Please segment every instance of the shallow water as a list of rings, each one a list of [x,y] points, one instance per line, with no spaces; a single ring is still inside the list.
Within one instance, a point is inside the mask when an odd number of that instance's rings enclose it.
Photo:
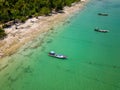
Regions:
[[[84,9],[76,14],[62,25],[57,28],[55,28],[49,32],[49,34],[45,33],[41,36],[39,36],[35,39],[24,46],[18,52],[12,56],[5,58],[8,60],[8,64],[3,67],[0,71],[0,90],[120,90],[120,54],[119,56],[120,50],[120,26],[119,28],[120,22],[120,17],[119,19],[120,14],[119,10],[120,10],[120,0],[91,0],[85,7]],[[48,56],[48,52],[53,50],[57,53],[61,53],[69,57],[67,60],[63,60],[54,58]],[[103,33],[95,32],[93,28],[98,27],[102,29],[107,29],[111,31],[108,33]],[[109,16],[99,16],[96,14],[100,12],[104,12],[109,14]],[[44,39],[40,38],[44,37]]]

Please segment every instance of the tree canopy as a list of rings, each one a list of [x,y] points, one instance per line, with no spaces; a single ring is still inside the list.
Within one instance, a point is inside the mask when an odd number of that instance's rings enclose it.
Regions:
[[[0,23],[4,23],[9,21],[11,20],[18,19],[22,19],[22,17],[29,17],[33,15],[48,15],[54,8],[56,11],[61,10],[62,10],[64,6],[69,6],[72,4],[70,3],[76,2],[81,0],[0,0]]]

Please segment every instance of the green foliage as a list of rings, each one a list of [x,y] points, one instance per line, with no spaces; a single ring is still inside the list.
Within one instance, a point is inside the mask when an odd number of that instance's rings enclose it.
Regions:
[[[24,22],[28,17],[42,15],[49,15],[47,14],[51,13],[52,10],[55,9],[55,11],[63,10],[64,6],[72,6],[70,5],[74,2],[77,2],[81,0],[0,0],[0,23],[4,23],[12,20],[19,19]]]
[[[0,39],[3,39],[6,35],[5,31],[1,28],[0,29]]]
[[[27,19],[26,17],[21,17],[20,20],[23,24]]]
[[[43,15],[48,15],[50,13],[50,9],[46,7],[42,7],[40,11],[40,14]]]

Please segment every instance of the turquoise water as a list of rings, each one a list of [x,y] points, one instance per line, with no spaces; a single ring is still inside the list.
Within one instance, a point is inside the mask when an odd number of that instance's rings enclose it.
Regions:
[[[69,19],[64,23],[48,33],[44,33],[43,35],[38,37],[24,46],[15,54],[5,59],[8,60],[8,64],[4,68],[0,69],[0,90],[120,90],[120,46],[120,26],[119,28],[120,22],[120,0],[91,0],[84,8],[83,10],[79,12]],[[53,50],[57,53],[60,53],[68,56],[68,60],[64,60],[53,58],[48,56],[48,52]],[[108,33],[102,33],[94,32],[94,27],[99,27],[102,29],[107,29],[111,31]],[[99,16],[96,14],[101,12],[109,13],[109,16]],[[41,39],[44,35],[46,37]]]

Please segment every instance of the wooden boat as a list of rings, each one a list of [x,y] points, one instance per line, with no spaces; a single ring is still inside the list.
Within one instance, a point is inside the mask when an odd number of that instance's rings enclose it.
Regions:
[[[59,54],[57,54],[53,51],[52,51],[48,53],[49,56],[61,59],[66,59],[67,57],[63,55]]]
[[[108,16],[108,14],[106,13],[98,13],[98,15],[104,16]]]
[[[110,31],[108,30],[104,30],[97,28],[95,28],[94,31],[106,33]]]

